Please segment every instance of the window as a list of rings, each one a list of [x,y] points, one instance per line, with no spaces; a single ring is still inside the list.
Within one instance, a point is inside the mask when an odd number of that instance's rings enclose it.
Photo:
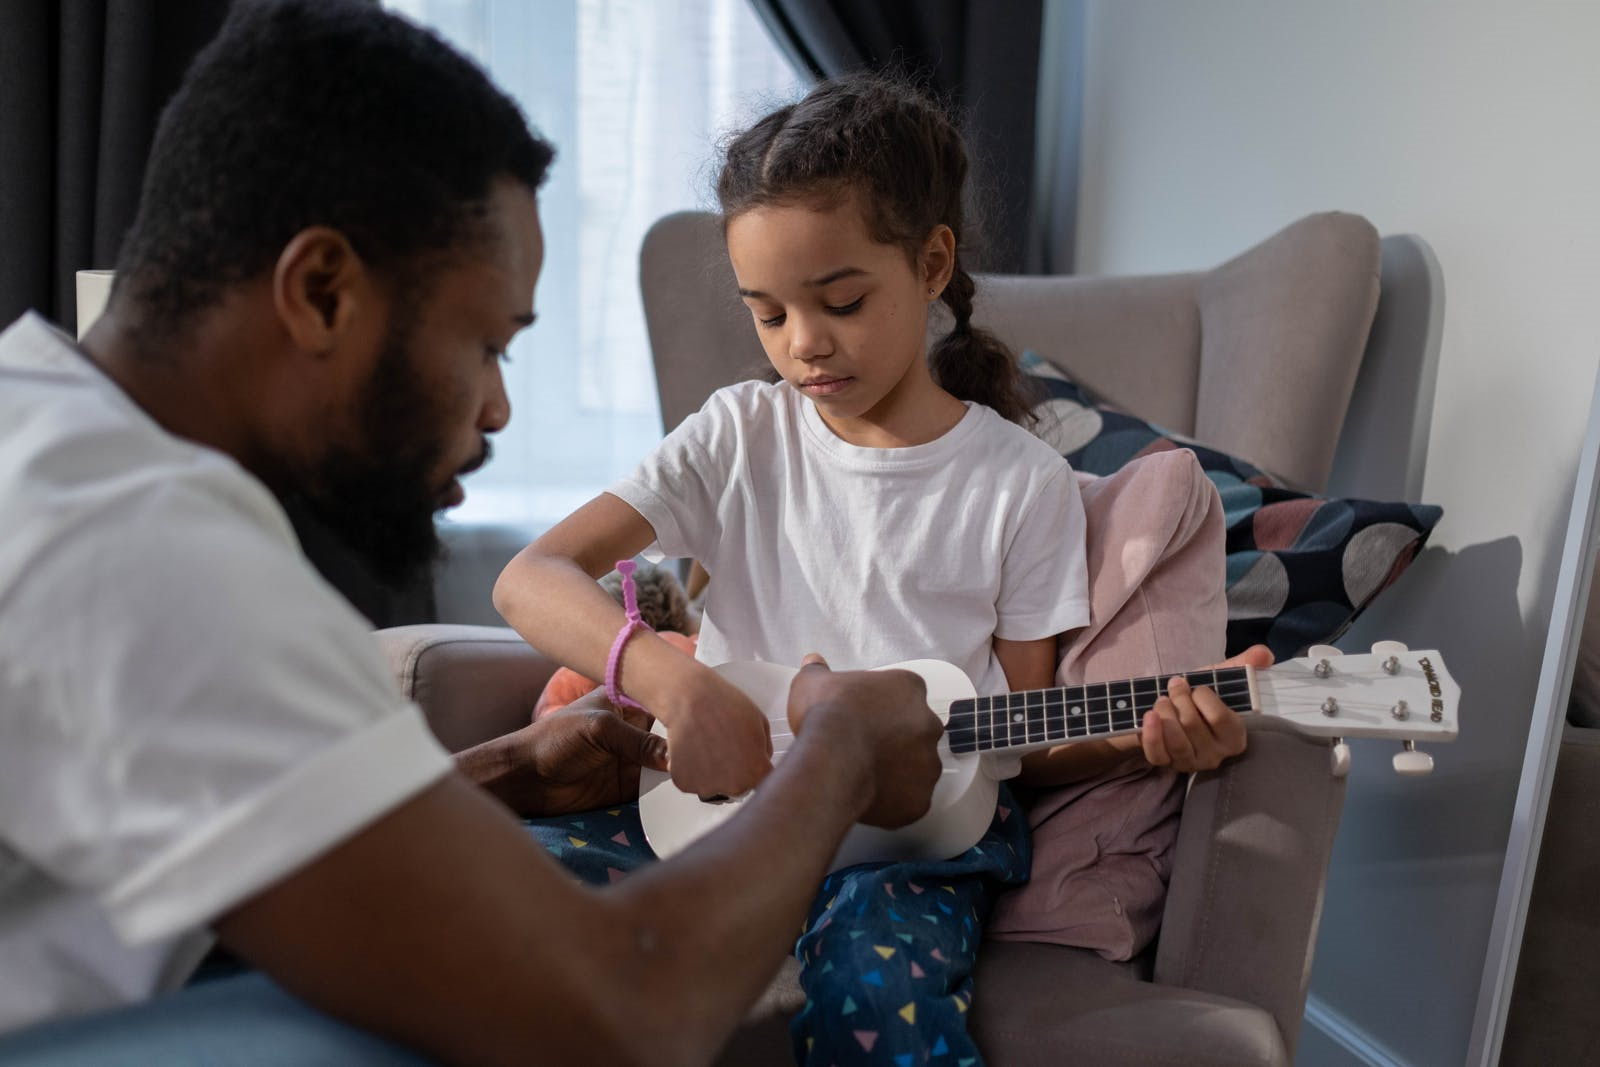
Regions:
[[[517,526],[533,533],[546,527],[631,470],[660,439],[661,428],[637,279],[638,248],[649,224],[670,211],[710,205],[717,138],[802,91],[802,85],[744,0],[388,0],[389,7],[437,31],[482,64],[559,152],[540,199],[547,254],[535,301],[540,322],[514,341],[505,378],[513,409],[512,423],[496,439],[494,461],[470,479],[467,502],[451,515],[454,522]]]

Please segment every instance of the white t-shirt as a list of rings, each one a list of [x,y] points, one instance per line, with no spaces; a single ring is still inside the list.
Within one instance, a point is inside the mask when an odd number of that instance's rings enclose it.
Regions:
[[[209,943],[206,925],[440,778],[452,765],[414,708],[400,698],[364,621],[311,570],[275,497],[230,458],[167,434],[45,321],[29,314],[0,335],[0,766],[0,1033],[37,1021],[132,1002],[183,981]]]
[[[664,555],[697,557],[711,574],[697,654],[704,661],[759,660],[797,664],[805,652],[820,651],[835,669],[871,668],[915,658],[940,658],[963,668],[981,694],[1007,691],[1005,676],[992,647],[993,638],[1034,641],[1089,622],[1082,501],[1070,466],[1049,446],[987,407],[971,404],[959,423],[933,442],[905,448],[865,448],[846,443],[826,426],[812,402],[785,383],[746,382],[720,390],[670,434],[632,476],[610,489],[649,521]]]

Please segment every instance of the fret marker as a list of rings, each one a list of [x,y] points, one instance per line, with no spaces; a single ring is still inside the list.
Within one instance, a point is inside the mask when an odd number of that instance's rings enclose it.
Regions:
[[[1119,699],[1116,703],[1116,708],[1119,710],[1125,709],[1127,706],[1127,701]]]
[[[1070,710],[1070,714],[1076,716],[1081,714],[1082,710],[1081,706],[1073,705]]]
[[[1024,721],[1024,715],[1020,712],[1015,712],[1012,718],[1013,722],[1019,723]]]

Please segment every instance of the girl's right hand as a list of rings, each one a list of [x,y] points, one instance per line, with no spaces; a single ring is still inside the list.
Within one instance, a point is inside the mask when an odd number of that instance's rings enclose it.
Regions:
[[[705,666],[695,663],[696,670],[685,672],[657,713],[668,728],[668,760],[670,777],[680,789],[702,796],[737,796],[749,791],[772,771],[770,726],[764,713],[740,690]]]

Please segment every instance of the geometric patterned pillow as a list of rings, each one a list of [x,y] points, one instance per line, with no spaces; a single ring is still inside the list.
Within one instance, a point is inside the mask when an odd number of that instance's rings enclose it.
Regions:
[[[1034,431],[1064,455],[1077,471],[1106,476],[1137,456],[1180,447],[1190,449],[1221,495],[1226,522],[1227,654],[1231,656],[1255,643],[1267,644],[1279,660],[1299,656],[1310,645],[1334,641],[1381,591],[1394,582],[1414,558],[1443,514],[1438,506],[1322,497],[1286,488],[1280,480],[1249,463],[1098,403],[1054,366],[1027,352],[1021,362],[1043,398],[1033,409],[1040,419]]]

